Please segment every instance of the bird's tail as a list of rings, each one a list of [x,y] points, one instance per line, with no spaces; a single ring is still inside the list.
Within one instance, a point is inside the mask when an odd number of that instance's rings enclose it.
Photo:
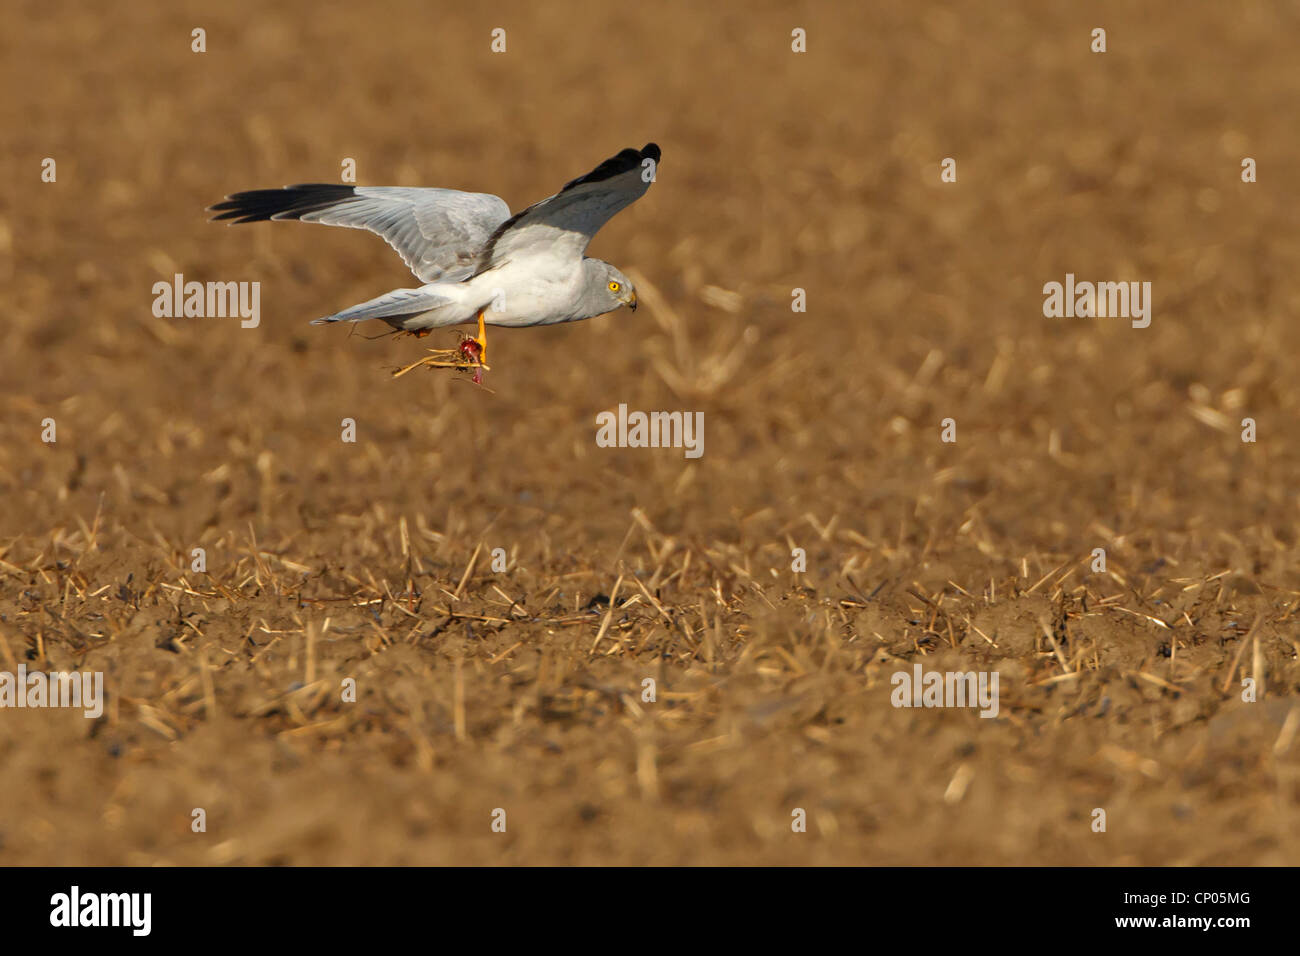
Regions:
[[[404,289],[391,292],[332,315],[312,320],[311,324],[318,325],[344,321],[355,322],[371,319],[381,319],[398,328],[433,328],[454,325],[466,320],[460,313],[464,310],[448,308],[459,304],[452,299],[431,293],[423,289]],[[428,315],[439,311],[447,313],[442,315]]]

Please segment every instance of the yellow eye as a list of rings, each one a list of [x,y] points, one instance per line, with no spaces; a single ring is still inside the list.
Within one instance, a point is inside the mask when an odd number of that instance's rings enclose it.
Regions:
[[[620,283],[616,281],[609,281],[608,287],[611,292],[618,292],[621,287]]]

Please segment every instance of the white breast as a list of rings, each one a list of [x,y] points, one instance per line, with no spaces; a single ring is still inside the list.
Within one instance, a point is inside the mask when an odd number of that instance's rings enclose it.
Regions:
[[[527,259],[517,263],[508,262],[471,280],[479,293],[487,293],[489,301],[484,320],[489,324],[512,327],[563,322],[570,318],[583,290],[583,271],[580,260],[572,267],[556,271],[554,259],[543,262]]]

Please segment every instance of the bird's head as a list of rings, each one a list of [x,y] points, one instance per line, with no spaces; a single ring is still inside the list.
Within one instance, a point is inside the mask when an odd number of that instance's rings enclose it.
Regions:
[[[608,307],[605,311],[611,311],[624,304],[634,311],[637,307],[637,298],[635,287],[626,276],[610,264],[597,260],[591,260],[598,262],[599,266],[595,271],[593,278],[598,285],[596,292],[606,300]]]

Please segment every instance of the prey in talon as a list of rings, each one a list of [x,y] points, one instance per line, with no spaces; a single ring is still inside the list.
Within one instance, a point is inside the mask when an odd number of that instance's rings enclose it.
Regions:
[[[513,215],[500,197],[451,189],[308,184],[236,193],[211,208],[215,219],[239,223],[273,220],[295,220],[364,229],[384,237],[423,284],[417,288],[397,290],[315,321],[311,324],[379,320],[421,338],[437,328],[477,323],[477,335],[465,337],[455,349],[431,349],[426,357],[394,373],[397,377],[416,367],[472,369],[478,385],[487,366],[486,326],[520,327],[580,321],[623,307],[637,308],[636,288],[614,265],[584,255],[593,235],[614,215],[643,195],[655,178],[662,150],[651,142],[641,149],[625,149],[545,199]]]
[[[399,377],[416,368],[422,367],[439,368],[450,368],[473,371],[472,381],[477,385],[483,384],[483,372],[490,369],[483,361],[485,350],[483,342],[474,336],[463,335],[460,344],[454,349],[428,349],[430,355],[393,372],[393,377]]]

